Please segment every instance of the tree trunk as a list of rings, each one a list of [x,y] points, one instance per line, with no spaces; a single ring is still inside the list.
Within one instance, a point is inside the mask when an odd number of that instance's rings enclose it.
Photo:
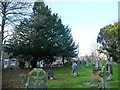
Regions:
[[[64,62],[64,56],[62,57],[63,67],[65,65]]]
[[[0,65],[3,66],[3,53],[4,55],[3,49],[3,45],[4,33],[5,20],[6,16],[5,13],[4,13],[3,14],[1,27],[1,33],[0,34],[1,34],[0,47],[0,53],[1,51],[0,56]],[[6,8],[4,8],[3,11],[4,12],[6,11]]]
[[[37,66],[37,60],[35,59],[31,61],[31,64],[32,68],[36,68]]]

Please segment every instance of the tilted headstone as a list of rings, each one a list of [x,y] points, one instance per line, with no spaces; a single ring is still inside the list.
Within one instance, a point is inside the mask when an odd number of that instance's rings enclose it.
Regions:
[[[33,70],[28,73],[27,81],[25,87],[28,88],[47,88],[48,87],[47,82],[47,75],[45,71],[43,69],[39,68],[34,68]]]
[[[78,66],[75,61],[74,63],[73,61],[72,68],[72,72],[73,76],[77,76],[78,74]]]
[[[48,75],[48,79],[52,80],[53,78],[54,80],[54,74],[52,70],[48,70],[47,75]]]

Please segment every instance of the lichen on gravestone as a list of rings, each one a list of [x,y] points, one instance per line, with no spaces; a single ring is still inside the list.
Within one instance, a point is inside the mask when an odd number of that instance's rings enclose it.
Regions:
[[[27,81],[25,87],[28,88],[47,88],[48,87],[47,82],[47,75],[45,71],[43,69],[39,68],[34,68],[33,70],[28,73]]]
[[[103,66],[100,74],[99,74],[102,78],[101,85],[99,87],[106,90],[106,89],[111,87],[108,85],[107,78],[109,75],[109,71],[108,73],[105,66]]]

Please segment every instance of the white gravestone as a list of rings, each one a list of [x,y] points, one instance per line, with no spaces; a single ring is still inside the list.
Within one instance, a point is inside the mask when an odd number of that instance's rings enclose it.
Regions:
[[[95,68],[98,69],[98,60],[96,60],[95,64]]]
[[[9,59],[4,59],[4,69],[7,69],[9,64]]]
[[[88,68],[89,64],[88,60],[86,60],[86,61],[86,65]]]
[[[78,65],[75,63],[77,62],[73,62],[72,66],[72,70],[73,76],[77,76],[78,74],[78,69],[77,71]]]
[[[40,61],[40,67],[43,67],[44,62],[42,61],[44,60]]]

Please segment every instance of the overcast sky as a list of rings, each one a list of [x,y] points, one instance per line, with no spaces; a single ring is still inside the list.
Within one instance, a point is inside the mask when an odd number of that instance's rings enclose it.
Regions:
[[[51,7],[52,12],[58,13],[58,14],[61,18],[63,22],[63,24],[68,25],[72,29],[72,33],[73,37],[77,44],[78,43],[79,43],[80,51],[79,55],[82,56],[86,55],[87,54],[89,55],[92,47],[93,49],[96,42],[97,37],[100,30],[100,28],[105,27],[103,26],[108,25],[116,21],[117,21],[118,17],[118,4],[117,0],[106,0],[105,2],[101,0],[96,1],[94,0],[88,0],[90,2],[87,2],[87,0],[83,1],[76,0],[66,1],[67,2],[61,1],[55,1],[57,2],[50,0],[53,2],[46,2],[49,7]]]

